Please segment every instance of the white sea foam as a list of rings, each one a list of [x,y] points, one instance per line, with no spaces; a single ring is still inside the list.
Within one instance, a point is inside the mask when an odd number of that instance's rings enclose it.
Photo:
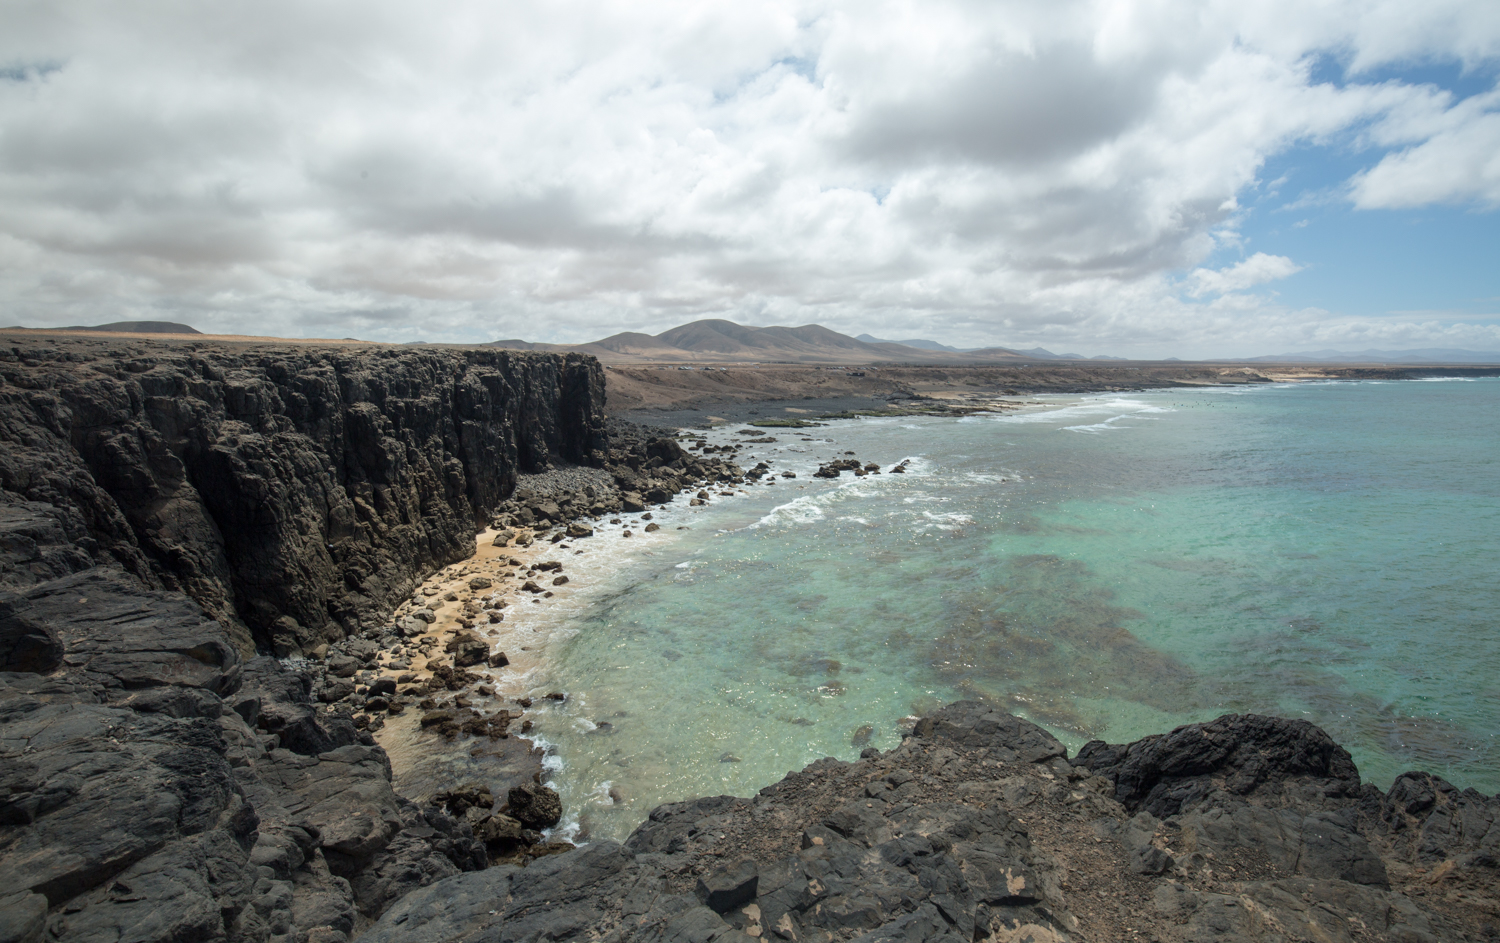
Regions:
[[[924,522],[919,522],[917,530],[921,531],[933,528],[950,532],[959,530],[964,526],[973,524],[974,520],[971,516],[957,512],[942,513],[936,514],[926,511],[922,511]]]
[[[820,503],[820,496],[801,496],[788,503],[774,508],[755,523],[750,525],[751,529],[763,526],[772,526],[780,524],[808,524],[824,519],[826,514]]]
[[[1047,409],[992,418],[988,421],[1016,424],[1056,423],[1087,418],[1106,413],[1114,413],[1119,419],[1129,415],[1174,412],[1173,408],[1154,405],[1143,401],[1125,398],[1113,398],[1106,400],[1092,400],[1052,409]]]
[[[1083,433],[1096,434],[1107,431],[1132,428],[1128,426],[1117,426],[1116,423],[1123,419],[1132,418],[1128,415],[1118,415],[1102,422],[1086,425],[1065,426],[1061,431],[1071,431]]]

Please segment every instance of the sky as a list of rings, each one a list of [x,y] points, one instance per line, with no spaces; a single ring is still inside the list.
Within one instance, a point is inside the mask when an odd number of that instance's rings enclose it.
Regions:
[[[1230,357],[1325,349],[1500,348],[1500,4],[1492,0],[1102,0],[859,2],[384,2],[0,2],[0,324],[59,326],[137,319],[182,321],[208,332],[379,340],[584,342],[625,330],[654,333],[703,317],[759,326],[821,324],[844,333],[1141,357]]]

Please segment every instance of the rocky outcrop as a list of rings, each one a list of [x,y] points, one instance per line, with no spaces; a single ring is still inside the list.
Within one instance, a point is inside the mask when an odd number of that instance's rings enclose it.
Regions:
[[[120,566],[151,589],[181,590],[235,632],[234,645],[291,654],[377,623],[412,587],[418,573],[471,555],[473,534],[512,491],[518,473],[543,469],[553,460],[598,464],[606,448],[601,371],[591,358],[481,349],[126,344],[63,338],[40,342],[35,336],[0,346],[0,585],[12,589],[98,565]]]
[[[713,797],[658,807],[624,844],[603,841],[543,859],[522,870],[506,866],[442,880],[403,897],[360,939],[366,943],[545,939],[635,941],[1033,941],[1450,941],[1493,939],[1497,897],[1496,843],[1500,841],[1500,799],[1461,791],[1422,773],[1402,777],[1388,794],[1361,784],[1349,756],[1319,729],[1300,721],[1233,715],[1122,746],[1091,743],[1075,759],[1046,730],[979,702],[959,702],[921,721],[899,747],[883,754],[870,748],[855,764],[824,759],[749,798]]]
[[[309,698],[310,680],[265,657],[243,662],[224,627],[182,594],[149,590],[118,568],[94,568],[31,587],[5,601],[62,646],[61,667],[49,672],[0,672],[0,922],[7,940],[341,940],[414,887],[486,865],[485,851],[468,829],[434,810],[424,811],[393,793],[386,755],[345,718],[320,712]]]

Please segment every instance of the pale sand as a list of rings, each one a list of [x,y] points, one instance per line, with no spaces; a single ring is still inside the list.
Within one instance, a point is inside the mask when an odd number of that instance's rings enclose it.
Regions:
[[[505,602],[505,621],[489,624],[486,609],[475,615],[473,632],[490,642],[491,652],[505,652],[511,664],[497,669],[479,665],[465,670],[482,676],[495,692],[491,697],[479,694],[474,686],[459,692],[436,692],[422,697],[449,698],[460,694],[481,714],[520,709],[516,701],[529,695],[533,672],[540,667],[546,652],[533,631],[515,624],[513,614],[520,607],[540,607],[561,598],[578,584],[551,587],[555,573],[539,574],[535,581],[555,594],[550,599],[520,591],[527,577],[513,575],[536,561],[560,560],[567,575],[569,561],[604,552],[598,536],[552,544],[547,540],[535,541],[528,547],[493,547],[496,530],[487,529],[476,536],[475,555],[428,576],[413,593],[436,589],[433,601],[452,593],[457,600],[444,602],[426,632],[407,641],[409,647],[428,637],[437,641],[430,655],[449,661],[443,647],[458,633],[465,600],[494,598]],[[509,739],[494,741],[477,738],[450,745],[419,727],[424,711],[406,694],[413,682],[397,687],[409,705],[400,715],[385,715],[385,724],[373,735],[390,758],[395,779],[405,794],[421,797],[452,784],[453,773],[434,770],[434,760],[453,750],[465,753],[472,763],[457,780],[485,782],[499,789],[541,773],[541,751],[520,734],[518,721]],[[380,653],[380,676],[394,679],[411,674],[419,684],[433,677],[426,658],[419,654],[407,656],[410,668],[394,668],[390,652]],[[489,589],[471,590],[467,581],[476,576],[486,576],[494,582]],[[404,618],[417,608],[408,600],[391,615],[393,620]],[[533,532],[518,528],[518,536]]]

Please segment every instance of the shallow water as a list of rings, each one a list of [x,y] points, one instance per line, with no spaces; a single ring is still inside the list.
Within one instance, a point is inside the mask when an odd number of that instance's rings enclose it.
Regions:
[[[537,716],[566,809],[584,834],[622,837],[658,803],[704,794],[747,794],[826,754],[852,760],[865,744],[887,749],[899,740],[904,719],[962,696],[987,696],[1050,728],[1074,749],[1093,737],[1118,742],[1236,710],[1313,719],[1350,749],[1366,779],[1384,787],[1400,770],[1421,767],[1490,793],[1500,789],[1500,594],[1494,578],[1500,527],[1500,380],[1459,382],[1336,383],[1049,398],[1049,407],[1004,417],[844,421],[808,434],[772,430],[778,441],[754,453],[800,475],[705,508],[657,513],[664,530],[644,541],[603,531],[596,541],[615,541],[568,608],[538,619],[537,635],[551,640],[538,688],[567,690],[570,700]],[[807,473],[846,449],[886,467],[912,457],[911,473],[818,481]]]

